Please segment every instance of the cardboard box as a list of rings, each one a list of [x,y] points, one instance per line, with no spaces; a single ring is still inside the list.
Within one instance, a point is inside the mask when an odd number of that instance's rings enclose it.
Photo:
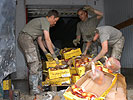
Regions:
[[[55,67],[57,65],[55,60],[51,61],[46,61],[46,66],[47,68],[51,67]],[[59,65],[63,65],[62,62],[63,61],[65,60],[59,60]]]
[[[80,48],[74,50],[72,50],[63,54],[64,59],[67,59],[71,58],[75,56],[76,58],[76,56],[80,56],[82,53]]]
[[[93,93],[99,97],[94,100],[103,100],[103,98],[105,98],[108,93],[116,83],[117,79],[117,74],[112,75],[108,73],[104,73],[105,77],[105,81],[104,84],[100,85],[97,84],[89,77],[90,71],[88,72],[75,83],[77,86],[77,87],[81,87],[85,89],[86,92],[90,92]],[[65,94],[66,93],[68,92],[71,91],[71,87],[69,87],[64,94],[64,98],[65,96],[66,100],[69,100],[68,96],[67,98]],[[77,99],[75,100],[84,100],[80,98],[79,98]],[[73,95],[73,99],[70,100],[74,100],[75,98],[74,97]]]
[[[127,86],[126,83],[125,78],[122,74],[118,74],[118,76],[116,77],[118,77],[117,81],[115,85],[110,91],[105,98],[105,100],[127,100],[126,94],[127,96],[127,89],[126,91]]]
[[[61,69],[53,71],[52,72],[50,68],[48,71],[49,75],[49,79],[53,79],[63,77],[71,77],[70,71],[69,67],[68,69]]]

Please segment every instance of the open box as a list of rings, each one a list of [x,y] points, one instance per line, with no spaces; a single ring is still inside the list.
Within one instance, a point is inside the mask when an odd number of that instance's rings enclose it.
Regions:
[[[116,95],[117,94],[116,87],[120,87],[123,92],[124,90],[123,94],[123,98],[122,96],[123,99],[111,99],[114,100],[126,100],[126,87],[125,78],[120,74],[112,74],[104,72],[105,78],[105,80],[103,84],[101,85],[96,84],[89,76],[89,75],[91,71],[88,72],[83,76],[75,83],[77,87],[79,87],[84,88],[86,92],[90,92],[98,96],[96,97],[98,98],[92,99],[95,100],[112,100],[110,99],[106,99],[106,96],[109,97],[107,96],[111,89],[115,87],[114,91],[115,90],[114,94],[115,92],[115,97],[116,96],[120,97],[122,95],[117,96],[119,95]],[[63,94],[66,100],[87,100],[85,99],[81,98],[74,96],[76,95],[70,94],[71,88],[72,87],[69,87],[64,94]],[[118,77],[118,81],[117,79]]]
[[[73,57],[80,56],[82,53],[80,48],[76,49],[72,49],[71,51],[63,53],[63,55],[64,59],[68,59]]]

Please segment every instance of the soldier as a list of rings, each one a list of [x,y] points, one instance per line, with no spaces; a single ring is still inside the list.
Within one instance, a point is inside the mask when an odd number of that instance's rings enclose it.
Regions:
[[[47,59],[51,61],[53,58],[58,64],[58,59],[56,55],[55,54],[56,50],[57,50],[51,41],[49,33],[49,28],[55,25],[56,23],[59,19],[59,15],[57,11],[55,10],[50,10],[47,15],[46,17],[32,19],[29,23],[25,25],[21,32],[19,34],[18,39],[18,43],[20,47],[24,54],[27,64],[29,71],[29,78],[30,92],[31,96],[32,94],[36,94],[40,93],[40,90],[38,89],[39,81],[42,80],[41,77],[42,74],[40,74],[41,72],[42,67],[41,62],[39,58],[38,49],[36,45],[37,42],[44,53],[46,55]],[[47,52],[45,48],[47,47],[50,53]],[[45,38],[42,38],[43,37]]]
[[[73,43],[76,47],[78,43],[79,45],[80,43],[80,39],[82,35],[83,41],[83,45],[82,49],[83,55],[86,55],[87,52],[89,47],[90,50],[88,51],[92,52],[93,50],[93,53],[96,57],[97,53],[97,46],[95,44],[91,45],[91,48],[90,45],[92,43],[93,37],[95,34],[95,32],[96,28],[100,21],[103,15],[103,13],[95,9],[88,5],[89,6],[86,6],[78,10],[77,13],[78,15],[81,20],[77,25],[77,30],[76,35],[77,35],[76,39],[73,40]],[[90,15],[94,15],[92,17],[88,18],[88,14]]]
[[[117,29],[111,26],[100,26],[102,27],[98,27],[97,30],[97,31],[93,39],[93,41],[96,41],[99,37],[102,48],[100,52],[92,61],[96,61],[100,59],[101,58],[106,54],[109,56],[107,57],[113,57],[120,61],[121,55],[124,45],[125,39],[121,32]]]

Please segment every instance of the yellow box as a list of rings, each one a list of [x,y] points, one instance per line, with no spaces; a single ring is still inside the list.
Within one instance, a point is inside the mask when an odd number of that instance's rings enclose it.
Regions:
[[[51,67],[55,67],[57,65],[55,60],[51,61],[46,61],[46,66],[47,68]],[[59,60],[59,65],[63,65],[62,62],[63,61],[65,60]]]
[[[83,67],[77,67],[76,69],[77,73],[80,77],[85,74],[85,66],[81,66]]]
[[[67,77],[63,78],[59,78],[50,80],[50,84],[53,85],[57,85],[70,84],[71,82],[70,81],[70,77]]]
[[[61,69],[53,71],[52,72],[49,68],[48,73],[49,71],[49,79],[53,79],[63,77],[71,77],[70,70],[71,69]]]
[[[11,80],[4,80],[3,83],[3,90],[10,90],[11,88]]]
[[[73,74],[77,74],[76,69],[75,67],[71,67],[70,70],[71,76]]]
[[[73,75],[72,78],[72,83],[76,83],[80,78],[80,76],[78,75]]]
[[[68,59],[73,57],[76,56],[80,56],[82,53],[80,48],[77,49],[73,50],[72,50],[63,54],[64,58],[64,59]]]
[[[64,78],[60,78],[54,79],[50,79],[43,82],[42,81],[42,86],[47,85],[60,85],[67,84],[71,84],[70,79],[70,77],[66,77]]]

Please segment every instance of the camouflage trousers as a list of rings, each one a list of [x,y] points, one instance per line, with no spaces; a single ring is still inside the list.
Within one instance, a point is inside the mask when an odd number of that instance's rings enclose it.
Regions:
[[[105,55],[108,57],[113,57],[119,60],[120,60],[123,49],[125,41],[125,38],[122,36],[113,46],[109,47],[109,50],[107,54]]]
[[[41,68],[42,70],[42,65],[40,59],[39,53],[38,52],[38,48],[36,44],[35,46],[35,41],[33,41],[32,37],[26,33],[20,32],[19,36],[18,37],[18,43],[20,48],[24,55],[29,71],[29,81],[30,89],[35,89],[32,91],[37,92],[38,92],[37,87],[39,85],[39,81],[43,80],[42,79],[42,72]]]
[[[95,58],[96,55],[97,57],[98,51],[98,43],[96,42],[92,42],[91,46],[88,48],[87,54],[91,54],[89,55],[93,54]],[[86,43],[83,43],[82,52],[84,52],[86,47]]]

